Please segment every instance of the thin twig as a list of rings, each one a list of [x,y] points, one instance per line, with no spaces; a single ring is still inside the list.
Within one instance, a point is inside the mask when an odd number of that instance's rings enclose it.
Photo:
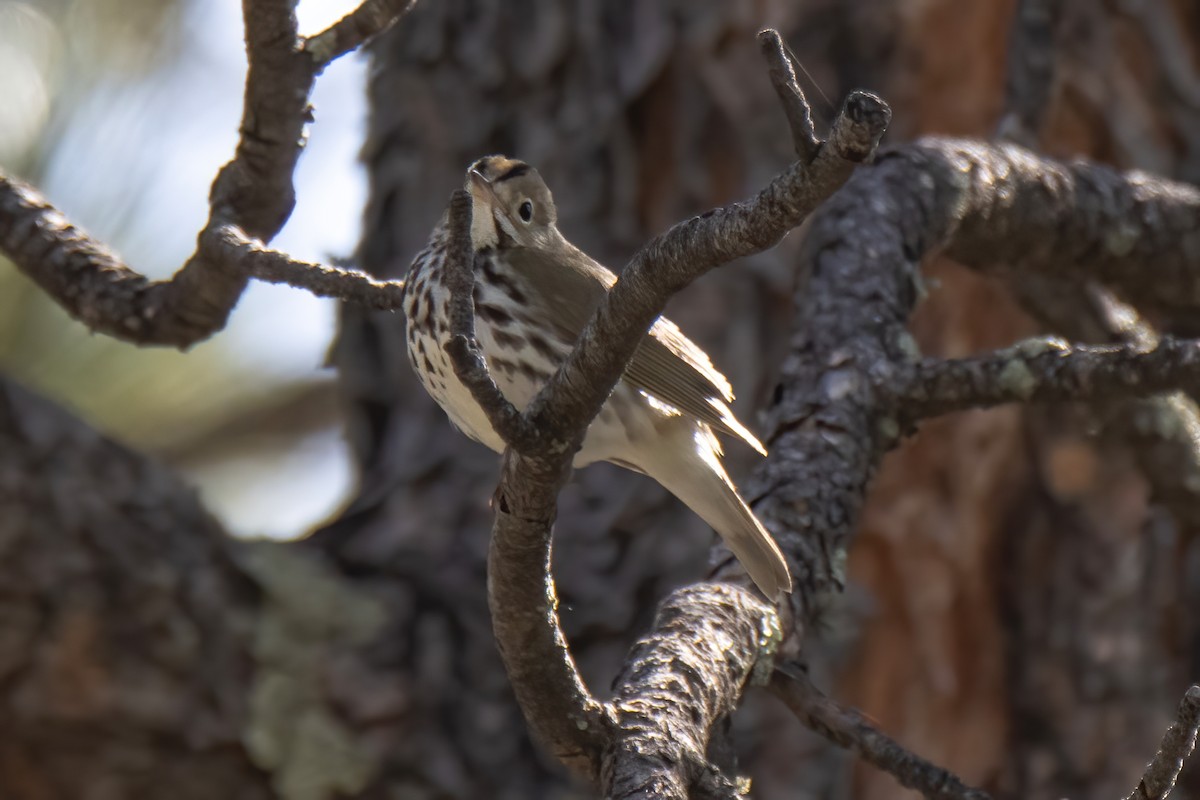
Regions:
[[[1165,733],[1156,756],[1147,768],[1137,788],[1125,800],[1165,800],[1174,787],[1185,761],[1194,750],[1200,723],[1200,686],[1194,684],[1185,694],[1179,706],[1176,721]]]
[[[449,323],[451,338],[444,347],[452,362],[455,373],[484,411],[493,427],[506,443],[522,451],[534,446],[538,439],[536,433],[501,391],[489,373],[484,357],[475,337],[475,325],[473,252],[470,237],[472,201],[468,192],[459,188],[452,196],[447,217],[447,247],[445,259],[446,285],[449,292]]]
[[[304,42],[304,50],[312,56],[318,73],[336,59],[362,46],[387,29],[410,11],[416,5],[416,0],[364,0],[360,6],[320,33],[309,37]]]
[[[1152,501],[1165,507],[1179,522],[1194,530],[1200,525],[1200,413],[1194,400],[1183,392],[1175,391],[1151,397],[1129,398],[1094,403],[1088,410],[1088,427],[1099,430],[1102,438],[1120,444],[1132,455],[1150,485]],[[1013,289],[1023,308],[1044,326],[1074,342],[1127,343],[1143,350],[1151,350],[1159,343],[1159,334],[1132,306],[1119,300],[1113,291],[1088,280],[1024,273]]]
[[[955,774],[924,759],[907,749],[868,722],[859,711],[841,705],[821,692],[810,680],[802,668],[782,664],[772,676],[769,687],[797,716],[804,725],[833,743],[857,753],[868,762],[896,778],[904,787],[918,791],[929,800],[988,800],[988,793],[965,784]]]
[[[203,233],[207,240],[204,246],[227,263],[237,264],[255,278],[266,282],[288,285],[306,290],[315,295],[355,303],[374,310],[390,311],[400,309],[405,284],[403,280],[377,280],[362,272],[297,260],[283,252],[269,248],[258,241],[248,237],[235,226],[227,225]]]
[[[776,29],[765,29],[758,34],[763,56],[768,64],[768,74],[785,113],[791,133],[796,154],[799,161],[806,164],[811,162],[821,144],[814,130],[810,106],[798,81],[794,68],[795,57]]]

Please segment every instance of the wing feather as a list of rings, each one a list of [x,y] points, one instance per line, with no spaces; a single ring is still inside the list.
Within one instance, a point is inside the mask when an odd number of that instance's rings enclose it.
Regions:
[[[660,316],[627,365],[623,380],[660,401],[711,425],[717,430],[741,438],[762,455],[767,453],[759,440],[735,418],[728,404],[734,397],[730,383],[713,365],[705,352],[686,337],[674,323]],[[577,249],[569,246],[562,257],[571,260],[569,264],[561,263],[539,250],[521,247],[505,251],[504,263],[512,269],[535,304],[538,318],[547,320],[564,339],[574,342],[607,292],[616,281],[616,275]]]

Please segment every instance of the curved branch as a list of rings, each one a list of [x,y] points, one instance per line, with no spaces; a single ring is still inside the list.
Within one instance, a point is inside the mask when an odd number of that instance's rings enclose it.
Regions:
[[[781,666],[771,677],[770,688],[797,716],[805,726],[836,744],[857,753],[867,761],[895,777],[904,787],[918,791],[929,800],[988,800],[989,795],[981,790],[965,785],[956,775],[914,754],[873,726],[857,710],[843,707],[822,693],[808,678],[801,669]]]
[[[451,337],[445,348],[450,357],[456,375],[468,389],[487,416],[489,421],[504,441],[520,449],[534,446],[538,434],[504,395],[491,377],[475,335],[475,325],[473,251],[470,239],[472,203],[469,193],[459,188],[452,196],[446,219],[445,283],[449,293],[449,325]]]
[[[1135,346],[1070,346],[1056,339],[1036,339],[984,356],[961,359],[929,359],[897,366],[882,388],[893,396],[896,410],[905,427],[920,420],[960,410],[990,407],[1011,402],[1087,402],[1156,394],[1175,389],[1200,390],[1200,341],[1164,339],[1151,351]]]
[[[557,611],[558,601],[551,568],[552,525],[556,512],[556,496],[570,474],[569,463],[559,466],[556,473],[539,471],[556,467],[537,460],[524,459],[510,449],[505,454],[499,488],[494,496],[495,518],[488,554],[488,600],[493,632],[513,690],[531,730],[566,767],[596,783],[599,776],[600,755],[609,740],[613,723],[610,711],[593,697],[579,674],[561,627]]]
[[[716,267],[774,246],[845,182],[855,167],[871,156],[890,119],[890,110],[878,97],[858,90],[847,98],[829,136],[811,163],[796,162],[777,177],[753,199],[710,211],[677,224],[649,242],[634,256],[581,335],[573,351],[525,412],[534,425],[562,443],[573,443],[599,411],[636,348],[671,296]]]
[[[309,116],[308,97],[320,65],[301,48],[292,3],[287,0],[244,0],[243,9],[249,63],[239,140],[234,158],[219,171],[210,194],[210,216],[198,239],[197,250],[170,280],[152,281],[124,264],[112,251],[74,226],[32,188],[0,172],[0,250],[72,315],[93,330],[141,345],[167,345],[185,349],[221,330],[253,273],[245,260],[227,260],[226,230],[230,225],[253,239],[269,242],[286,222],[294,205],[293,173],[303,145],[304,127]]]
[[[795,67],[799,63],[776,29],[765,29],[758,34],[763,56],[768,64],[768,74],[785,113],[792,136],[793,144],[798,160],[807,163],[813,159],[821,143],[814,130],[810,106],[798,82]]]
[[[365,0],[356,9],[320,33],[307,38],[304,42],[304,50],[312,56],[318,73],[334,60],[362,46],[394,24],[415,6],[417,0]]]
[[[651,632],[634,646],[616,683],[613,705],[617,725],[604,755],[601,786],[605,797],[617,800],[640,797],[688,800],[690,788],[707,783],[726,796],[733,797],[732,787],[709,765],[706,754],[710,732],[717,721],[734,712],[748,683],[765,683],[782,635],[775,609],[744,588],[721,584],[698,584],[676,591],[661,605]]]
[[[266,247],[259,241],[249,238],[237,226],[227,225],[202,233],[206,247],[224,262],[237,265],[253,277],[266,282],[288,285],[306,290],[316,296],[337,299],[358,304],[375,310],[392,311],[401,309],[405,283],[401,280],[380,281],[362,272],[296,260],[285,253]]]
[[[1127,800],[1165,800],[1174,787],[1185,761],[1194,750],[1200,723],[1200,686],[1194,684],[1187,691],[1179,706],[1176,722],[1168,728],[1154,759],[1147,767],[1138,787],[1128,796]]]
[[[510,439],[495,500],[496,514],[489,554],[489,600],[496,637],[517,698],[534,733],[568,766],[596,778],[600,751],[610,738],[599,731],[614,724],[582,684],[561,633],[550,565],[551,532],[556,513],[556,499],[570,472],[570,463],[590,423],[620,377],[630,357],[671,296],[700,275],[735,258],[756,253],[775,244],[843,184],[856,165],[871,156],[891,116],[886,104],[873,95],[857,91],[848,98],[827,140],[810,163],[794,163],[752,200],[717,209],[675,226],[640,249],[587,326],[569,357],[521,415],[539,436],[533,444]],[[692,720],[695,741],[707,740],[709,716],[688,702],[678,707],[683,719]],[[721,696],[740,697],[742,682],[728,671],[713,676],[713,690]],[[606,762],[612,774],[625,774],[621,759],[637,754],[620,748]],[[727,658],[756,662],[758,651],[725,654]],[[693,638],[676,644],[687,650],[705,646]],[[695,774],[690,778],[713,786],[712,774]],[[758,616],[739,628],[758,631]],[[681,736],[682,730],[660,729]]]
[[[884,153],[871,168],[859,172],[813,217],[802,255],[793,353],[784,366],[779,403],[772,413],[771,456],[755,476],[749,496],[761,498],[754,508],[789,556],[799,589],[790,598],[800,623],[821,605],[823,594],[841,589],[847,544],[870,479],[884,452],[898,442],[903,420],[885,384],[914,360],[915,348],[905,326],[919,295],[918,263],[929,252],[942,248],[969,267],[1097,275],[1133,295],[1177,304],[1200,301],[1200,234],[1193,225],[1200,208],[1200,193],[1189,187],[1087,164],[1063,166],[1011,145],[995,146],[945,139],[929,139]],[[1144,274],[1152,265],[1154,281]]]

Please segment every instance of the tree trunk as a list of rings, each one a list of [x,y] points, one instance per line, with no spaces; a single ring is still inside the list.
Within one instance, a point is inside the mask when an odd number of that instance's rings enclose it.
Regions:
[[[1191,535],[1149,504],[1147,482],[1120,435],[1095,436],[1096,423],[1079,412],[1008,408],[939,420],[886,460],[850,556],[852,587],[806,652],[842,701],[859,705],[904,743],[987,789],[1027,796],[1116,796],[1132,787],[1194,670],[1195,624],[1183,613]],[[755,49],[754,32],[767,24],[781,29],[824,94],[834,98],[859,85],[881,92],[899,112],[891,136],[904,141],[927,131],[992,138],[1005,109],[1006,56],[1016,3],[874,2],[766,8],[714,2],[691,4],[682,16],[655,2],[635,6],[542,3],[427,6],[376,48],[368,161],[373,183],[361,260],[375,274],[401,275],[439,213],[443,198],[470,161],[487,152],[506,152],[536,163],[554,192],[567,236],[616,269],[640,241],[682,217],[748,194],[788,159],[786,131]],[[377,571],[408,546],[433,555],[433,568],[475,599],[457,624],[468,630],[484,624],[482,576],[460,577],[464,564],[482,565],[495,461],[481,448],[450,432],[440,411],[420,392],[400,354],[401,323],[348,312],[342,348],[364,473],[373,490],[321,545],[356,570]],[[586,678],[601,691],[659,595],[698,571],[707,533],[683,507],[651,483],[612,468],[584,470],[563,497],[555,563],[565,624]],[[1133,100],[1169,80],[1169,65],[1145,45],[1154,22],[1091,3],[1068,2],[1053,46],[1057,77],[1040,142],[1051,155],[1083,154],[1194,180],[1196,151],[1171,137],[1194,137],[1184,105],[1107,107],[1095,76],[1116,73],[1121,96]],[[752,419],[771,389],[789,321],[795,235],[770,254],[715,273],[680,295],[670,314],[711,353],[739,390],[739,412]],[[735,720],[744,765],[760,797],[791,796],[799,789],[893,796],[892,778],[833,755],[772,704],[757,697]],[[919,343],[931,355],[963,355],[1009,344],[1046,328],[1026,312],[1012,289],[944,263],[931,266],[930,295],[913,324]],[[502,748],[496,739],[479,730],[479,746],[446,745],[462,754]],[[448,688],[462,709],[481,700],[465,682]],[[1162,131],[1155,138],[1129,143],[1128,126]],[[366,339],[378,343],[380,359],[362,358]],[[1145,15],[1188,16],[1182,4]],[[493,653],[458,649],[462,663]],[[449,713],[429,696],[431,721]],[[735,452],[743,476],[751,463]]]
[[[107,440],[15,385],[0,383],[0,620],[1,797],[32,798],[508,798],[593,796],[530,743],[491,639],[483,573],[498,459],[453,430],[408,369],[402,318],[346,307],[336,354],[345,400],[348,438],[362,471],[358,496],[345,513],[301,544],[234,543],[166,469]],[[841,701],[861,707],[901,743],[1003,797],[1124,797],[1135,785],[1199,660],[1195,529],[1170,500],[1136,421],[1124,406],[1106,416],[1068,408],[977,411],[933,422],[884,462],[850,553],[851,586],[804,645],[813,675]],[[367,161],[372,186],[359,262],[375,275],[402,276],[472,159],[501,151],[536,163],[555,194],[565,235],[614,269],[648,236],[680,218],[752,192],[790,159],[787,130],[758,55],[754,32],[770,24],[784,32],[816,83],[832,98],[860,85],[883,94],[898,112],[891,136],[902,141],[930,131],[991,138],[1005,109],[1005,62],[1014,1],[893,0],[856,3],[631,3],[424,3],[373,45]],[[1192,95],[1200,20],[1188,4],[1106,4],[1066,1],[1055,50],[1057,79],[1040,137],[1046,153],[1085,155],[1195,181],[1200,171]],[[581,471],[561,497],[554,561],[563,622],[585,679],[601,696],[667,590],[703,575],[711,531],[653,482],[610,466]],[[751,422],[769,394],[788,338],[797,234],[770,253],[716,272],[682,294],[669,311],[738,388],[738,415]],[[1067,286],[1066,319],[1040,309],[1033,291],[936,263],[913,331],[927,354],[957,356],[1005,345],[1051,326],[1082,337],[1085,291]],[[754,797],[896,796],[895,782],[807,733],[778,702],[755,694],[732,721],[743,773],[754,776]],[[731,452],[734,477],[746,476],[754,455]]]

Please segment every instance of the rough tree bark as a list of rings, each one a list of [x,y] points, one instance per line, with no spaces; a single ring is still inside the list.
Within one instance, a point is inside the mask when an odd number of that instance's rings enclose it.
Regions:
[[[402,321],[347,305],[337,356],[362,486],[348,511],[301,546],[231,543],[175,479],[10,384],[0,390],[0,540],[5,548],[3,672],[0,793],[20,797],[192,797],[557,797],[590,795],[529,742],[490,637],[483,570],[497,462],[448,428],[406,368]],[[1014,3],[818,3],[779,11],[719,2],[669,6],[541,2],[425,5],[375,44],[368,162],[373,186],[360,264],[378,278],[399,277],[440,211],[464,164],[487,150],[510,151],[538,164],[558,196],[569,236],[613,265],[674,220],[755,190],[792,158],[777,103],[758,60],[753,34],[767,23],[780,28],[826,88],[877,87],[901,110],[899,140],[925,130],[990,137],[1007,109],[1015,116],[1002,130],[1055,152],[1084,153],[1195,180],[1194,72],[1184,4],[1023,3],[1018,35],[1057,43],[1056,91],[1043,98],[1019,80],[1004,99],[1005,51]],[[1188,606],[1196,548],[1186,510],[1196,489],[1162,464],[1179,453],[1181,416],[1155,407],[1117,405],[1118,426],[1070,410],[977,412],[935,421],[883,463],[854,536],[847,596],[829,598],[802,650],[810,673],[838,699],[860,706],[893,737],[973,783],[1008,796],[1125,796],[1141,770],[1197,664],[1197,626]],[[611,679],[667,589],[701,575],[709,534],[659,488],[615,470],[589,469],[561,495],[555,569],[563,623],[584,677],[595,690]],[[776,250],[692,287],[671,313],[707,348],[741,391],[740,412],[767,406],[788,341],[797,235]],[[926,355],[961,356],[1006,345],[1049,324],[1078,339],[1128,340],[1130,334],[1083,301],[1089,288],[1072,285],[1067,319],[1019,306],[1023,277],[981,278],[939,262],[912,328]],[[894,795],[894,780],[805,735],[782,706],[753,697],[732,725],[757,797],[815,794]],[[251,273],[390,306],[396,287],[295,265],[242,236],[270,237],[276,214],[260,225],[236,203],[215,210],[197,259]],[[368,2],[359,16],[307,44],[318,65],[373,30],[369,19],[407,4]],[[863,722],[811,700],[790,695],[817,728],[853,741]],[[218,328],[236,292],[224,292],[199,325],[184,313],[184,334]],[[1134,101],[1145,84],[1162,86],[1170,101],[1155,109]],[[756,494],[790,513],[768,480]],[[956,365],[981,382],[987,365]],[[773,419],[786,439],[797,419]],[[730,752],[709,753],[729,769]]]
[[[1053,154],[1083,153],[1188,179],[1190,146],[1136,139],[1131,131],[1169,129],[1190,138],[1186,103],[1169,103],[1151,123],[1153,109],[1136,100],[1159,81],[1177,81],[1181,43],[1164,51],[1158,67],[1131,12],[1094,4],[1068,2],[1050,36],[1054,61],[1010,102],[1005,93],[1006,62],[1016,3],[818,3],[760,18],[720,4],[699,4],[688,19],[674,23],[656,4],[645,4],[635,20],[546,3],[508,12],[496,6],[469,22],[452,5],[421,18],[428,28],[397,31],[397,43],[380,52],[371,158],[376,193],[362,263],[377,274],[399,275],[438,211],[424,212],[423,186],[455,182],[462,164],[482,151],[513,151],[538,164],[557,194],[569,235],[612,264],[676,216],[734,197],[786,157],[771,98],[743,41],[763,22],[779,26],[828,95],[860,85],[880,90],[902,112],[893,128],[898,141],[926,131],[990,137],[1010,105],[1026,119],[1044,116],[1042,145]],[[837,697],[863,707],[897,738],[977,784],[1038,796],[1126,791],[1123,779],[1145,756],[1136,741],[1153,741],[1192,674],[1195,628],[1177,601],[1190,582],[1176,572],[1191,547],[1163,513],[1153,513],[1155,536],[1140,535],[1145,496],[1128,434],[1095,440],[1083,428],[1038,421],[1045,413],[1007,408],[939,420],[887,460],[875,483],[849,566],[852,581],[847,601],[829,609],[825,636],[806,645],[815,675],[837,674]],[[675,535],[654,543],[620,534],[645,523],[679,532],[695,527],[657,488],[602,468],[578,475],[563,499],[556,555],[564,623],[586,678],[607,675],[623,647],[619,632],[643,629],[648,609],[626,606],[625,599],[662,593],[656,576],[697,553],[697,540]],[[695,285],[672,311],[730,373],[746,409],[764,405],[785,340],[793,260],[788,241],[780,251]],[[463,473],[469,442],[433,442],[423,419],[441,419],[404,374],[387,378],[407,392],[396,416],[382,416],[376,381],[361,419],[395,426],[394,444],[380,448],[374,427],[365,474],[398,492],[337,548],[372,556],[389,551],[386,519],[400,519],[416,497],[486,496],[493,476]],[[930,355],[962,355],[1008,344],[1039,329],[1000,284],[936,263],[928,297],[913,321],[918,343]],[[845,785],[847,762],[796,730],[791,720],[752,699],[736,721],[757,791],[767,797]],[[463,524],[486,528],[487,511],[477,505],[473,521],[451,500],[406,530],[435,532]],[[856,793],[893,795],[893,779],[865,766],[851,768]],[[1095,75],[1116,71],[1146,77],[1119,81],[1122,103],[1105,100]],[[609,34],[600,49],[576,33],[588,18]],[[1115,415],[1150,436],[1165,423],[1143,415]],[[1105,578],[1115,563],[1145,564],[1122,583]],[[396,478],[407,457],[425,465],[425,477]],[[1113,639],[1139,643],[1098,656],[1085,651]],[[565,70],[557,45],[590,55]],[[538,57],[516,59],[506,44],[518,41]],[[1117,60],[1102,42],[1124,36]],[[506,42],[499,51],[471,44],[490,39]],[[1170,641],[1140,635],[1146,628],[1164,630]],[[1152,36],[1166,36],[1161,21],[1148,20]],[[343,351],[356,363],[360,338]],[[385,365],[368,361],[365,373],[379,375]],[[433,459],[431,446],[455,451]],[[1135,147],[1154,159],[1129,159]]]

